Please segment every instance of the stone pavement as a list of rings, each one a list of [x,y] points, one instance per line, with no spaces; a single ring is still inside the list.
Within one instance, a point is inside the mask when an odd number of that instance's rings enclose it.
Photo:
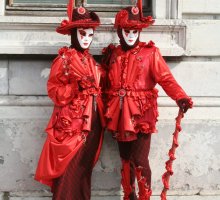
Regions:
[[[169,196],[168,195],[167,200],[220,200],[220,196],[201,196],[197,195],[195,196]],[[94,200],[121,200],[123,199],[118,196],[117,198],[116,196],[112,197],[107,196],[105,197],[95,197],[91,199]],[[151,200],[160,200],[160,197],[158,196],[152,196]],[[15,200],[19,200],[21,199],[17,199]]]
[[[4,192],[0,193],[0,200],[50,200],[52,199],[50,195],[48,193],[48,196],[44,197],[46,196],[39,197],[41,196],[36,196],[36,194],[33,194],[33,196],[31,196],[31,193],[25,194],[19,193],[18,194],[14,193],[2,193]],[[167,196],[167,200],[220,200],[220,195],[207,196],[205,195],[195,195],[193,196]],[[94,196],[90,199],[93,200],[122,200],[122,196]],[[153,196],[152,195],[151,200],[160,200],[160,197],[158,196]]]

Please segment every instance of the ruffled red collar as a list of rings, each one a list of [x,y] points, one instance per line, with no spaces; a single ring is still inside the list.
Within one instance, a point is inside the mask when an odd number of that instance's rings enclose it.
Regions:
[[[145,47],[150,48],[155,46],[155,43],[154,42],[150,40],[148,43],[144,42],[139,42],[137,46],[131,49],[126,51],[126,52],[130,52],[134,54],[138,53],[139,52],[141,48]],[[120,44],[118,47],[121,52],[125,52],[122,48]]]
[[[137,45],[133,48],[129,50],[125,51],[122,49],[121,45],[118,46],[120,51],[125,53],[126,51],[126,53],[129,52],[133,53],[134,54],[138,53],[142,47],[146,46],[146,43],[144,42],[139,42],[138,45]]]
[[[66,46],[62,47],[60,50],[59,48],[58,54],[61,56],[66,55],[64,56],[69,56],[69,57],[73,54],[77,53],[80,57],[89,57],[91,56],[88,49],[84,50],[83,52],[79,51],[78,52],[75,48],[71,48],[69,47]]]

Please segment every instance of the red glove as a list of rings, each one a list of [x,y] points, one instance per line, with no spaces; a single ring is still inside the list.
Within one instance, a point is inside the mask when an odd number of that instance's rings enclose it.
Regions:
[[[183,113],[186,113],[189,108],[192,108],[192,103],[191,99],[183,98],[181,100],[180,98],[177,102],[177,104]]]

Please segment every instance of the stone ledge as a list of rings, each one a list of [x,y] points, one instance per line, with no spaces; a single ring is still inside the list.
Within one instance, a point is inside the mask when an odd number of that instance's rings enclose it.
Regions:
[[[63,18],[61,17],[43,17],[5,16],[0,18],[0,41],[1,45],[0,50],[0,54],[41,54],[50,55],[57,54],[58,49],[63,46],[69,46],[69,38],[56,33],[55,30]],[[183,21],[177,20],[156,20],[155,25],[147,29],[144,29],[141,35],[141,39],[144,41],[154,40],[164,56],[179,56],[184,55],[185,50],[185,31],[186,27]],[[108,46],[109,43],[118,43],[118,38],[113,27],[114,18],[101,18],[101,26],[98,28],[91,46],[91,53],[95,55],[100,55],[102,48]]]

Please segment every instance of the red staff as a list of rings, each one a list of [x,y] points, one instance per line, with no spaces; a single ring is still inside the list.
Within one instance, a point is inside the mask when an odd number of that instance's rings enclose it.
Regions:
[[[176,123],[175,130],[173,134],[173,141],[171,149],[170,148],[168,155],[169,155],[169,159],[170,160],[166,161],[166,172],[163,174],[162,179],[164,187],[160,196],[161,196],[161,200],[167,200],[166,196],[167,192],[169,189],[169,185],[170,175],[171,177],[174,173],[172,168],[173,162],[176,158],[175,157],[175,152],[177,147],[179,146],[178,139],[179,134],[182,129],[181,126],[181,121],[184,116],[184,113],[183,113],[180,108],[179,111],[177,118],[176,116]]]

